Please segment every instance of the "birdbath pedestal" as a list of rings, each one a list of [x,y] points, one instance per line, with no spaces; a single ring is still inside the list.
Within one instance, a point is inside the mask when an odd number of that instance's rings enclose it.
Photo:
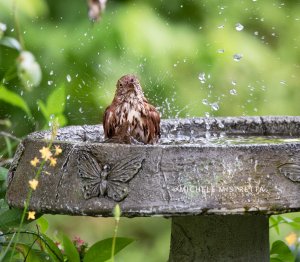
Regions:
[[[161,125],[162,135],[159,145],[136,145],[114,144],[104,142],[102,126],[72,126],[59,129],[53,146],[60,146],[62,154],[57,157],[56,166],[45,165],[39,180],[39,185],[32,195],[29,206],[30,210],[43,213],[95,216],[112,216],[113,207],[119,202],[124,217],[161,216],[172,218],[172,229],[169,261],[269,261],[269,240],[268,215],[300,210],[300,117],[228,117],[224,118],[208,118],[163,120]],[[20,143],[9,173],[7,199],[11,206],[23,208],[28,191],[28,181],[34,178],[37,168],[31,165],[29,161],[40,155],[39,150],[49,144],[50,133],[46,131],[32,133]]]

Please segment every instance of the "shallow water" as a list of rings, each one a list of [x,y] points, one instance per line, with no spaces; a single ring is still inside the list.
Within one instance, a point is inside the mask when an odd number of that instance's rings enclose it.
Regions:
[[[193,144],[198,145],[237,145],[260,144],[275,144],[296,143],[300,143],[300,137],[284,136],[247,136],[225,135],[215,135],[197,136],[199,137],[192,136],[176,135],[178,136],[169,135],[169,136],[161,138],[159,143],[163,145],[182,145],[186,144],[189,145]]]

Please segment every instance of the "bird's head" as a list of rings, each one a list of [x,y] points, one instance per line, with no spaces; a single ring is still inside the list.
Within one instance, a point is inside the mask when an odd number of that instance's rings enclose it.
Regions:
[[[143,97],[143,92],[140,84],[138,79],[135,75],[129,74],[121,77],[117,82],[117,86],[116,95],[121,98],[122,97],[135,96],[139,97]]]

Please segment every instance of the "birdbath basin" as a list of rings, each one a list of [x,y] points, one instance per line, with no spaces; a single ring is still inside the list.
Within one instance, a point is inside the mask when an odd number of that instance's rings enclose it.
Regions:
[[[268,215],[300,210],[300,117],[226,117],[224,118],[206,118],[163,120],[161,124],[162,137],[157,145],[139,145],[113,144],[103,142],[103,126],[72,126],[59,129],[56,139],[53,144],[62,148],[62,154],[58,157],[56,166],[45,165],[39,180],[39,185],[32,195],[29,208],[41,213],[96,216],[112,216],[113,207],[119,202],[123,216],[131,217],[152,216],[172,217],[172,230],[169,261],[269,261]],[[30,164],[31,160],[40,155],[39,150],[48,144],[49,131],[32,133],[20,143],[9,173],[7,199],[11,206],[23,208],[29,188],[28,181],[34,178],[37,169]]]

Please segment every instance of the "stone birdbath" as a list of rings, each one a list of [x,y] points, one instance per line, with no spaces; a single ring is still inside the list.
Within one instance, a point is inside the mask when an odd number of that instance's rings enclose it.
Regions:
[[[225,118],[206,118],[163,120],[161,125],[162,135],[159,145],[136,145],[114,144],[104,142],[102,126],[72,126],[59,129],[54,145],[59,145],[64,150],[55,167],[45,166],[37,190],[33,192],[29,207],[37,212],[44,213],[89,216],[112,216],[113,207],[119,202],[124,217],[163,216],[172,218],[172,228],[169,261],[269,261],[269,234],[268,219],[269,215],[300,210],[300,117],[227,117]],[[23,208],[28,191],[28,181],[34,177],[35,172],[30,162],[46,144],[50,133],[46,131],[30,134],[19,146],[9,173],[9,186],[6,198],[11,206]]]

